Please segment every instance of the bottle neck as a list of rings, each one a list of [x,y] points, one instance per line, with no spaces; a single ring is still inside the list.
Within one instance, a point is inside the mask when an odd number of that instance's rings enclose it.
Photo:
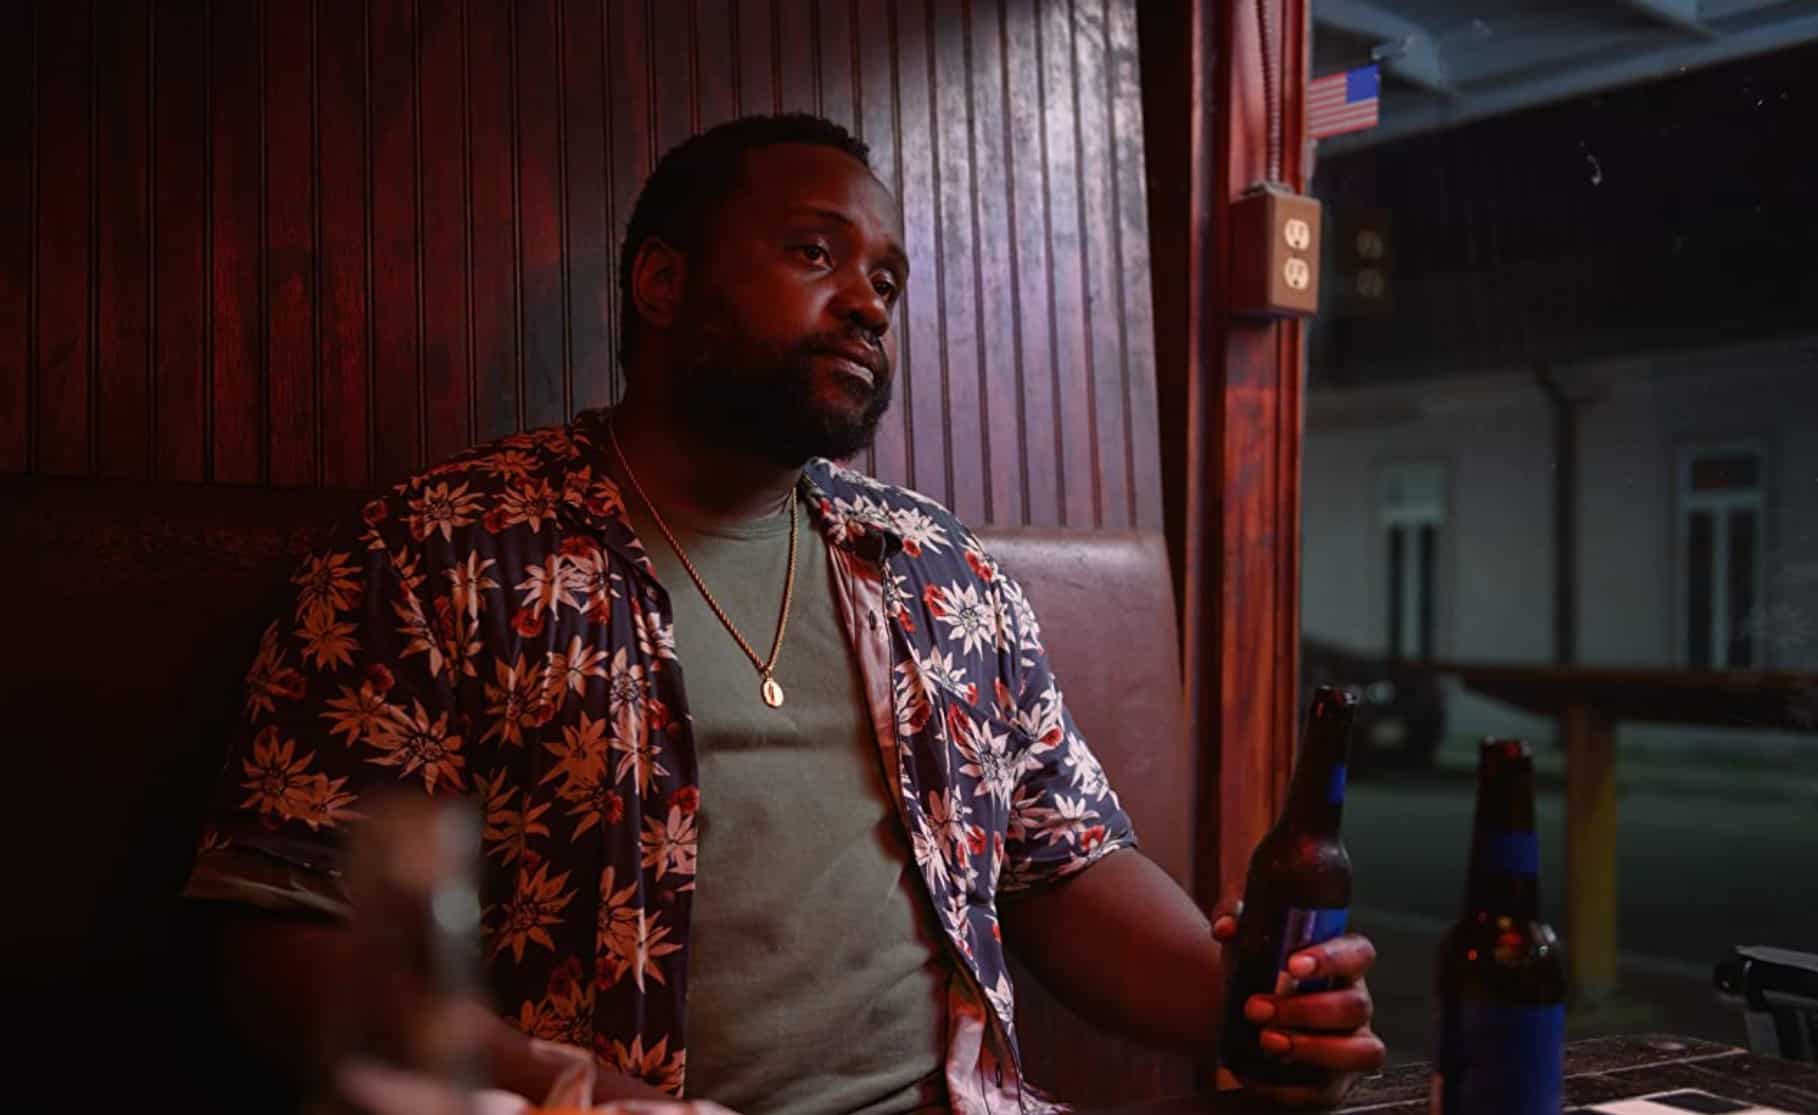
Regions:
[[[1535,920],[1539,914],[1538,890],[1539,850],[1535,828],[1532,769],[1527,763],[1485,767],[1480,773],[1467,894],[1467,914],[1479,913],[1510,916],[1519,920]]]
[[[1282,822],[1284,826],[1314,836],[1336,837],[1340,831],[1347,778],[1347,745],[1352,719],[1347,715],[1334,715],[1329,717],[1315,717],[1309,723],[1295,769]]]

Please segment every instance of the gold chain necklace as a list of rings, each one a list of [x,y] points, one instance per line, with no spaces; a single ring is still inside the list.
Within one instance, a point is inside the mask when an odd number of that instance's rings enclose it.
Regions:
[[[760,674],[762,699],[772,709],[784,705],[785,693],[773,675],[786,632],[791,606],[797,558],[798,501],[794,493],[790,494],[790,535],[785,586],[775,636],[768,658],[761,660],[724,611],[641,486],[622,451],[610,422],[606,431],[616,457],[632,487],[710,608]]]

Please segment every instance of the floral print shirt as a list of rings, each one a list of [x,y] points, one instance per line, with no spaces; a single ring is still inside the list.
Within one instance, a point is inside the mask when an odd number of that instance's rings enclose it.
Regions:
[[[666,588],[657,583],[607,470],[604,411],[467,451],[367,504],[362,535],[309,556],[294,575],[294,607],[268,627],[244,686],[247,729],[230,751],[197,871],[231,872],[252,858],[316,880],[337,877],[340,839],[366,793],[407,783],[431,794],[468,794],[484,803],[483,930],[490,983],[507,1019],[532,1036],[592,1048],[602,1063],[684,1095],[689,918],[701,797]],[[1074,873],[1135,840],[1130,822],[1065,708],[1024,593],[947,510],[918,495],[819,460],[804,470],[805,494],[835,558],[836,595],[858,659],[895,803],[955,971],[948,998],[946,1075],[952,1107],[965,1112],[1034,1111],[1047,1103],[1019,1077],[1012,988],[998,924],[999,900]]]

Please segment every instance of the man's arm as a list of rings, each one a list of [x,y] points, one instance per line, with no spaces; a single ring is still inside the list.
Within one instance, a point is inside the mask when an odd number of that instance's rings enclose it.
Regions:
[[[1161,868],[1137,850],[1126,849],[1111,854],[1076,875],[1035,892],[1004,901],[999,914],[1008,949],[1071,1009],[1104,1026],[1144,1043],[1207,1057],[1215,1050],[1223,996],[1223,969],[1210,924],[1192,901]]]
[[[228,1020],[256,1054],[306,1087],[313,1087],[334,1071],[332,1034],[350,1012],[358,962],[352,931],[342,926],[289,919],[247,918],[234,920],[223,928],[221,954],[223,989]],[[475,1042],[487,1060],[488,1084],[540,1101],[555,1083],[561,1066],[535,1054],[531,1039],[490,1013],[474,1012]],[[657,1089],[630,1077],[597,1065],[595,1102],[617,1099],[673,1099]]]
[[[1007,945],[1061,1001],[1091,1021],[1140,1041],[1206,1059],[1215,1053],[1224,1007],[1224,971],[1221,940],[1231,937],[1236,923],[1224,917],[1218,934],[1192,901],[1166,873],[1140,852],[1122,849],[1070,878],[1005,902],[999,912]],[[1265,1023],[1264,1049],[1333,1071],[1333,1085],[1325,1091],[1281,1090],[1275,1098],[1296,1103],[1334,1102],[1348,1088],[1352,1074],[1381,1066],[1384,1046],[1369,1029],[1371,1002],[1361,979],[1375,957],[1370,944],[1362,937],[1346,936],[1298,952],[1289,962],[1297,977],[1333,976],[1335,990],[1294,996],[1254,996],[1246,1007],[1251,1019]]]

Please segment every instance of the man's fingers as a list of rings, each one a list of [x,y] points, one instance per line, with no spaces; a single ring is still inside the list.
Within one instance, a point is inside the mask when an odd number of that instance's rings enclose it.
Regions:
[[[1367,1029],[1341,1036],[1287,1031],[1272,1028],[1263,1030],[1261,1044],[1265,1051],[1286,1060],[1327,1069],[1337,1073],[1373,1071],[1381,1066],[1385,1057],[1385,1048],[1380,1039]]]
[[[1238,920],[1243,910],[1243,902],[1239,900],[1214,916],[1212,927],[1212,932],[1215,939],[1221,942],[1227,942],[1235,938],[1238,926]]]
[[[1365,1028],[1370,1022],[1374,1011],[1368,991],[1360,987],[1346,987],[1339,990],[1280,997],[1253,996],[1246,1004],[1245,1014],[1252,1022],[1265,1023],[1277,1028],[1347,1034]]]
[[[1289,960],[1288,971],[1296,978],[1331,977],[1343,982],[1354,982],[1362,978],[1374,963],[1376,952],[1370,941],[1361,935],[1351,934],[1338,937],[1295,953]]]

